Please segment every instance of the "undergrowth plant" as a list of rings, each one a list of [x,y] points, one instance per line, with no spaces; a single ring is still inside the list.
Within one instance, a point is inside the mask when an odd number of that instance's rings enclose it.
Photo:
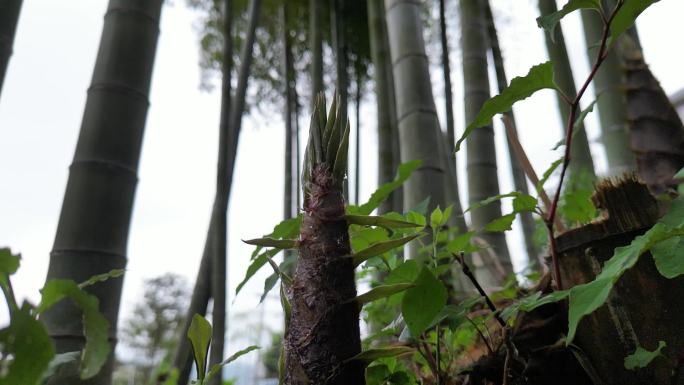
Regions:
[[[538,197],[516,192],[491,197],[473,206],[469,210],[503,199],[511,199],[513,210],[480,229],[457,229],[446,226],[452,211],[450,207],[426,213],[427,201],[403,213],[371,214],[390,193],[401,185],[420,164],[418,160],[400,165],[395,181],[380,187],[365,204],[344,206],[342,191],[346,162],[346,135],[342,129],[346,118],[337,115],[334,101],[327,120],[320,97],[313,114],[305,164],[305,202],[303,214],[280,223],[265,237],[246,242],[257,246],[246,274],[237,291],[264,265],[269,264],[275,272],[264,283],[264,296],[281,280],[281,298],[286,318],[286,339],[281,360],[281,384],[315,383],[320,384],[359,383],[360,363],[365,369],[365,384],[448,384],[466,367],[473,349],[484,349],[491,355],[505,351],[505,363],[502,383],[509,384],[511,364],[521,360],[510,338],[510,328],[519,314],[549,303],[567,300],[568,328],[565,344],[571,346],[580,320],[604,304],[613,286],[624,272],[634,266],[643,253],[650,251],[661,274],[669,278],[684,274],[684,264],[675,252],[684,240],[684,196],[671,202],[671,211],[651,229],[627,246],[618,248],[594,281],[565,290],[560,275],[555,237],[559,228],[592,220],[597,211],[589,201],[588,183],[580,174],[565,188],[574,131],[593,108],[594,102],[582,111],[581,100],[610,49],[635,20],[655,0],[619,0],[613,9],[605,9],[600,0],[570,0],[560,11],[537,19],[539,27],[552,31],[564,16],[581,9],[600,13],[605,26],[596,61],[575,98],[565,96],[554,81],[552,61],[533,66],[527,75],[513,79],[508,88],[486,102],[457,143],[456,151],[473,130],[490,124],[493,117],[511,109],[514,104],[541,90],[548,89],[559,92],[570,108],[565,140],[555,147],[564,146],[564,156],[550,166],[536,183]],[[498,292],[486,293],[470,270],[466,255],[480,251],[475,240],[479,233],[509,231],[515,218],[524,211],[538,214],[546,229],[555,291],[545,295],[539,290],[519,299],[515,278],[508,280]],[[290,260],[279,264],[273,259],[282,249],[299,249],[299,257],[294,278],[284,273]],[[662,346],[655,353],[639,349],[624,362],[629,369],[645,366],[661,352]],[[457,265],[478,292],[459,293],[449,278]],[[427,233],[431,235],[429,244],[422,244],[420,259],[403,260],[401,250],[408,242],[420,242]],[[375,327],[363,342],[363,351],[358,346],[358,314]],[[545,185],[553,173],[559,170],[560,175],[553,197],[546,196]],[[354,270],[357,277],[371,289],[356,297]],[[498,309],[496,302],[509,305]],[[684,171],[674,177],[683,179]]]
[[[6,248],[0,248],[0,284],[10,315],[9,325],[0,331],[0,385],[35,385],[49,382],[58,383],[62,371],[76,370],[82,380],[94,377],[100,371],[111,351],[111,347],[108,341],[108,322],[100,312],[98,299],[84,289],[96,283],[123,276],[123,270],[113,270],[108,273],[95,276],[79,284],[73,281],[58,279],[48,281],[41,290],[41,300],[37,306],[25,301],[19,306],[12,287],[11,278],[18,270],[21,258]],[[68,352],[56,354],[53,343],[40,319],[41,315],[53,305],[65,299],[73,301],[83,312],[82,324],[86,342],[83,351]]]

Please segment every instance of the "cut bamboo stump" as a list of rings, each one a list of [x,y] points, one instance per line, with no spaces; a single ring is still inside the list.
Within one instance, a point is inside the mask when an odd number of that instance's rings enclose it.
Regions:
[[[636,266],[625,273],[616,284],[606,304],[580,322],[575,342],[587,354],[602,380],[607,384],[629,385],[634,384],[675,384],[671,377],[678,371],[678,357],[684,349],[684,305],[684,278],[668,279],[661,276],[656,269],[650,253],[642,256]],[[627,245],[637,236],[642,234],[655,224],[659,215],[658,204],[644,185],[638,182],[634,175],[602,182],[593,197],[594,203],[602,212],[602,217],[592,223],[559,235],[557,239],[562,279],[567,288],[592,281],[600,271],[602,266],[613,254],[615,248]],[[632,371],[624,368],[624,358],[635,351],[637,345],[653,352],[661,340],[667,343],[663,357],[656,358],[648,367]]]

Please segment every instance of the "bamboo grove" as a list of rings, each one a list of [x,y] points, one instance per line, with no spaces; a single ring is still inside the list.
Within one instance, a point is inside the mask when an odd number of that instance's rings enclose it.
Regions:
[[[216,185],[203,250],[197,250],[197,277],[174,342],[145,380],[149,385],[225,384],[224,367],[260,347],[227,346],[229,296],[238,295],[259,272],[268,271],[262,298],[277,290],[282,308],[282,342],[277,345],[277,383],[286,385],[399,384],[680,384],[684,335],[680,330],[684,226],[684,125],[649,65],[634,21],[658,0],[537,0],[536,20],[549,58],[509,81],[496,2],[488,0],[186,0],[199,17],[199,44],[202,87],[220,92]],[[98,51],[39,304],[18,301],[11,285],[21,257],[7,248],[0,249],[0,285],[7,303],[10,324],[0,331],[0,384],[112,385],[117,364],[115,351],[129,236],[163,5],[162,0],[109,0]],[[255,248],[235,293],[227,292],[229,211],[244,115],[275,112],[282,120],[285,156],[272,164],[284,173],[282,219],[269,234],[243,241]],[[536,170],[519,134],[536,127],[522,126],[512,107],[540,91],[558,106],[561,142],[547,144],[563,156]],[[7,0],[0,4],[0,93],[9,66],[22,0]],[[580,80],[571,64],[561,20],[580,13],[590,74]],[[600,144],[609,172],[601,172],[584,121],[590,113],[598,114]],[[364,160],[362,131],[374,126],[376,165]],[[364,202],[359,185],[368,168],[377,168],[376,190]],[[521,235],[516,246],[506,234],[519,222]],[[501,174],[511,175],[513,191],[504,191]],[[515,256],[522,250],[525,270],[514,269]],[[463,88],[462,110],[453,87],[457,81]],[[433,90],[433,80],[443,85],[443,95]],[[460,69],[451,65],[459,53]]]

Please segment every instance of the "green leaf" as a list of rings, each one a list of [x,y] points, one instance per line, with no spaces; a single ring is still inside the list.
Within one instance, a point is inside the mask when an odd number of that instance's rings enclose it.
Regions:
[[[280,275],[276,272],[275,272],[265,279],[264,284],[264,291],[260,299],[259,303],[261,304],[267,296],[268,294],[275,286],[280,279]]]
[[[485,231],[492,232],[498,232],[507,231],[512,229],[512,224],[514,220],[516,215],[515,213],[511,213],[498,218],[488,223],[484,228]]]
[[[655,351],[649,351],[640,346],[638,346],[635,352],[628,356],[624,360],[624,367],[629,370],[633,370],[646,367],[656,358],[662,354],[662,349],[666,347],[666,343],[663,341],[659,341],[658,346]]]
[[[0,374],[0,384],[7,385],[38,385],[44,372],[48,369],[49,364],[55,354],[53,345],[44,325],[35,319],[30,313],[30,307],[25,307],[13,313],[9,327],[0,330],[0,343],[3,360],[7,360],[9,354],[13,357],[7,372]]]
[[[0,248],[0,275],[5,275],[9,276],[14,274],[18,270],[20,263],[20,256],[12,254],[11,250],[7,248]]]
[[[514,198],[513,203],[513,209],[515,213],[526,212],[530,212],[535,210],[537,205],[537,200],[536,198],[526,194],[520,194]]]
[[[419,224],[396,219],[392,219],[382,216],[358,215],[345,215],[345,218],[349,224],[352,224],[364,226],[379,226],[387,228],[408,228],[423,227]]]
[[[579,9],[593,9],[600,12],[601,10],[600,0],[571,0],[561,9],[553,13],[546,15],[537,18],[538,27],[545,29],[549,34],[553,42],[555,42],[555,29],[560,20],[568,14]]]
[[[187,336],[191,343],[192,348],[197,372],[201,384],[205,377],[209,346],[210,344],[212,333],[212,326],[205,318],[198,314],[195,314],[188,329]]]
[[[447,244],[447,249],[450,253],[457,254],[470,250],[470,241],[476,233],[472,231],[462,234],[461,234],[456,237]]]
[[[252,245],[263,247],[270,247],[280,249],[293,249],[298,247],[298,241],[290,239],[276,239],[268,237],[255,239],[247,240],[242,241],[247,244]]]
[[[248,281],[267,263],[270,257],[272,257],[280,251],[280,249],[273,249],[258,255],[255,259],[253,259],[247,269],[246,275],[243,279],[238,285],[236,289],[236,296]]]
[[[83,312],[83,326],[86,343],[81,357],[80,374],[81,379],[88,379],[94,377],[99,371],[106,361],[110,350],[110,345],[108,341],[108,335],[109,323],[99,310],[99,301],[97,297],[88,293],[71,280],[52,280],[47,282],[41,291],[41,301],[36,311],[39,315],[56,303],[65,298],[70,298]]]
[[[412,336],[417,338],[422,334],[444,307],[447,301],[447,290],[441,281],[436,278],[428,268],[423,267],[415,281],[415,287],[408,289],[404,294],[401,306],[402,314],[409,330]]]
[[[561,215],[567,220],[571,222],[587,223],[596,218],[598,213],[592,201],[593,190],[580,188],[569,188],[564,192],[560,210]]]
[[[660,274],[669,279],[675,278],[680,275],[684,274],[684,256],[681,251],[684,250],[684,237],[674,237],[655,244],[650,251],[654,259],[656,267],[660,273]]]
[[[211,368],[204,381],[204,383],[208,381],[219,372],[221,368],[227,365],[236,360],[242,356],[251,352],[252,351],[260,349],[260,347],[256,346],[250,346],[237,352],[225,360],[218,364],[216,364]]]
[[[681,168],[673,177],[673,178],[678,179],[684,179],[684,168]]]
[[[402,292],[410,288],[416,286],[411,283],[396,283],[398,284],[386,285],[381,285],[374,288],[367,292],[356,297],[355,301],[361,306],[365,304],[379,299],[388,297],[394,294]]]
[[[373,257],[384,253],[404,245],[413,240],[424,235],[424,233],[420,232],[401,238],[378,243],[371,246],[356,253],[352,257],[354,262],[354,266],[359,266],[360,264]]]
[[[522,77],[517,77],[512,80],[509,87],[505,89],[498,95],[486,101],[473,121],[467,126],[463,135],[458,141],[456,147],[456,151],[458,151],[462,142],[467,138],[474,129],[489,125],[493,117],[497,114],[506,112],[510,110],[515,102],[522,100],[527,98],[536,92],[543,89],[558,89],[553,78],[553,65],[550,61],[532,67],[526,76]]]
[[[333,173],[339,181],[343,180],[346,174],[347,170],[348,152],[349,140],[350,124],[348,120],[346,122],[346,127],[343,134],[341,142],[337,151],[334,165],[333,169]]]
[[[106,273],[96,275],[83,282],[78,285],[81,289],[85,288],[99,282],[104,282],[110,279],[120,277],[124,275],[125,271],[124,269],[114,269]]]
[[[391,347],[386,347],[371,349],[366,350],[344,361],[346,362],[357,361],[362,361],[368,363],[372,362],[381,358],[394,357],[402,355],[411,354],[415,352],[415,350],[408,346],[389,346]]]
[[[42,375],[42,381],[45,382],[50,378],[55,384],[56,380],[55,376],[59,377],[61,373],[70,373],[68,372],[77,373],[81,354],[80,350],[71,352],[56,354],[50,362],[46,371]]]
[[[417,278],[419,273],[419,269],[418,264],[415,260],[406,260],[391,271],[383,283],[387,285],[401,283],[413,283]]]
[[[543,187],[555,170],[563,163],[565,157],[561,157],[552,163],[549,167],[544,173],[537,186],[536,185],[536,190],[539,192],[543,190]]]
[[[398,188],[410,177],[412,173],[422,165],[422,160],[415,160],[401,164],[398,168],[397,175],[393,181],[386,183],[381,186],[374,192],[366,203],[357,207],[348,207],[351,214],[368,215],[387,199],[392,192]]]
[[[513,197],[517,197],[520,193],[516,191],[508,193],[493,196],[471,205],[464,213],[474,210],[505,198]]]
[[[619,36],[632,26],[639,15],[647,8],[660,0],[626,0],[615,16],[610,26],[611,32],[610,38],[613,43]]]
[[[443,216],[443,212],[438,205],[432,212],[430,216],[430,225],[432,229],[438,229],[441,225],[442,220]]]

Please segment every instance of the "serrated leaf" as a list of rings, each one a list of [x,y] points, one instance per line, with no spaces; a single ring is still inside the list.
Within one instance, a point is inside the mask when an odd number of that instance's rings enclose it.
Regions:
[[[354,264],[354,266],[358,266],[370,258],[387,252],[404,245],[409,242],[425,234],[421,232],[401,238],[378,243],[371,246],[356,253],[352,256]]]
[[[392,347],[387,347],[371,349],[366,350],[344,361],[346,362],[357,361],[361,361],[369,363],[381,358],[394,357],[407,354],[411,354],[415,352],[413,348],[406,346],[390,346]]]
[[[545,29],[549,34],[553,42],[555,42],[555,30],[560,20],[568,14],[579,9],[591,9],[599,11],[601,10],[600,0],[570,0],[565,6],[556,12],[538,17],[537,20],[538,27]]]
[[[513,203],[513,210],[515,213],[528,212],[533,212],[536,208],[537,202],[536,198],[526,194],[520,194],[514,198]]]
[[[252,245],[263,247],[271,247],[279,249],[292,249],[298,247],[298,241],[290,239],[276,239],[268,237],[263,238],[254,239],[246,240],[242,241],[247,244]]]
[[[512,229],[512,224],[514,220],[516,215],[515,213],[511,213],[498,218],[492,221],[485,225],[484,230],[490,232],[499,232],[508,231]]]
[[[474,129],[489,125],[493,117],[497,114],[506,112],[510,110],[515,102],[522,100],[527,98],[536,92],[543,89],[558,89],[553,78],[553,65],[550,61],[532,67],[525,77],[517,77],[512,80],[509,87],[505,89],[498,95],[486,101],[473,121],[467,126],[463,135],[458,141],[456,145],[456,151],[458,151],[462,142],[467,138]]]
[[[576,188],[568,188],[564,193],[560,208],[560,214],[567,220],[572,222],[587,223],[596,218],[598,212],[591,199],[594,192],[590,189]]]
[[[418,338],[427,328],[435,317],[446,305],[447,297],[447,290],[441,281],[436,278],[428,268],[424,267],[423,268],[414,282],[415,286],[409,289],[404,293],[401,308],[403,317],[411,334],[414,338]]]
[[[674,237],[669,239],[659,242],[653,246],[650,250],[655,262],[656,267],[661,275],[669,279],[675,278],[680,275],[684,274],[684,255],[681,250],[684,250],[684,237]]]
[[[392,219],[382,216],[358,215],[345,215],[345,218],[349,224],[364,226],[379,226],[387,228],[409,228],[422,227],[420,224],[396,219]]]
[[[246,348],[239,351],[232,355],[228,358],[220,363],[213,366],[212,367],[204,380],[204,384],[208,381],[220,371],[220,369],[241,357],[242,356],[252,351],[260,349],[260,347],[256,346],[250,346]]]
[[[662,349],[666,348],[666,343],[663,341],[659,341],[658,346],[653,352],[649,351],[640,346],[638,346],[635,352],[628,356],[624,360],[624,367],[629,370],[635,370],[640,368],[644,368],[650,364],[653,360],[662,354]]]
[[[41,290],[41,301],[36,311],[39,315],[56,303],[65,298],[70,298],[81,310],[83,314],[83,328],[86,341],[84,349],[82,353],[80,369],[80,378],[87,379],[94,377],[99,371],[106,361],[110,350],[110,345],[108,341],[108,333],[109,323],[99,310],[99,301],[97,297],[88,293],[82,289],[72,280],[49,280]]]
[[[357,207],[350,207],[349,210],[351,214],[368,215],[387,199],[391,193],[401,186],[411,175],[411,174],[422,165],[422,160],[416,160],[404,163],[399,166],[394,180],[382,185],[374,192],[366,203]]]
[[[83,282],[78,285],[81,289],[85,288],[99,282],[104,282],[110,279],[120,277],[124,275],[125,271],[124,269],[114,269],[106,273],[96,275]]]
[[[414,286],[414,284],[410,283],[397,283],[399,284],[385,285],[381,285],[374,288],[367,292],[356,297],[355,301],[361,306],[365,304],[379,299],[388,297],[394,294],[402,292]]]
[[[191,343],[198,378],[201,384],[205,378],[206,372],[209,347],[212,335],[212,326],[205,318],[198,314],[195,314],[188,329],[187,336]]]
[[[44,325],[35,319],[30,313],[30,308],[26,307],[13,313],[9,327],[0,330],[0,342],[3,354],[6,360],[8,355],[12,355],[13,359],[9,365],[8,370],[0,380],[0,384],[7,385],[19,384],[24,385],[38,385],[51,360],[55,354],[53,345]]]

